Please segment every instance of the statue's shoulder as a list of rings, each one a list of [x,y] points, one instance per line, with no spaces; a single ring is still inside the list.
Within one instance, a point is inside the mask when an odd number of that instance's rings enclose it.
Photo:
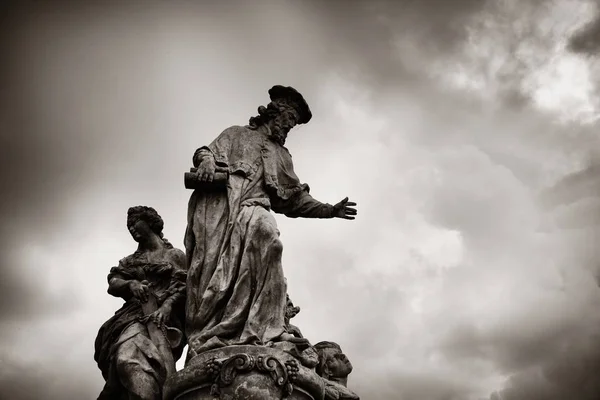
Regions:
[[[223,130],[219,136],[219,140],[225,140],[229,142],[235,142],[242,138],[246,139],[247,138],[256,135],[256,131],[247,126],[233,125]]]
[[[137,259],[139,258],[139,254],[137,252],[128,255],[120,259],[118,265],[121,267],[126,267],[124,268],[131,266],[136,263]]]
[[[248,126],[234,125],[227,128],[223,131],[223,134],[231,134],[233,135],[238,134],[242,134],[250,132],[255,132]]]
[[[136,262],[138,257],[137,253],[134,253],[120,259],[117,266],[112,267],[109,272],[108,279],[110,280],[113,276],[118,275],[124,278],[131,278],[139,273]]]
[[[170,249],[169,249],[167,253],[168,258],[171,260],[175,261],[175,265],[182,267],[186,265],[186,257],[185,253],[181,250],[174,247]]]

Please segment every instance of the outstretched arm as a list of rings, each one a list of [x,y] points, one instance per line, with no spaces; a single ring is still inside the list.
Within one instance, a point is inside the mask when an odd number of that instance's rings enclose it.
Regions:
[[[305,190],[287,200],[275,200],[273,206],[274,211],[285,215],[291,218],[339,218],[353,220],[357,214],[356,203],[348,201],[347,197],[335,205],[323,203],[315,199]]]
[[[298,177],[295,173],[291,156],[287,150],[278,152],[277,164],[278,172],[284,179],[280,182],[272,182],[269,186],[275,193],[271,196],[271,204],[272,208],[275,212],[283,214],[291,218],[339,218],[353,220],[357,214],[356,203],[349,202],[347,197],[335,205],[320,202],[312,197],[309,193],[309,186],[306,184],[302,184]],[[295,193],[288,197],[286,194],[291,191]]]

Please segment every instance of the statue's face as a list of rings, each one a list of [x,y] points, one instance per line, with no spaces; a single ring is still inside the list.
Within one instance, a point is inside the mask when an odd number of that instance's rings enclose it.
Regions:
[[[133,224],[128,227],[130,233],[136,242],[143,242],[149,240],[149,239],[153,233],[149,225],[146,221],[139,219]]]
[[[326,364],[330,377],[340,378],[344,378],[348,376],[352,371],[353,367],[349,360],[346,356],[341,350],[333,348],[333,349],[328,350],[328,354]]]
[[[287,135],[290,130],[296,125],[299,118],[297,113],[291,108],[287,108],[280,112],[280,113],[273,121],[273,127],[279,134]]]

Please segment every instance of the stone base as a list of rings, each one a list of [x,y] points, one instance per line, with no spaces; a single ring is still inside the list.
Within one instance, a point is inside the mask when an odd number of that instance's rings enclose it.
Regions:
[[[230,346],[208,351],[195,357],[180,371],[171,376],[165,385],[163,400],[170,400],[276,400],[323,400],[325,391],[324,382],[314,371],[306,368],[297,360],[289,354],[277,349],[261,346]]]

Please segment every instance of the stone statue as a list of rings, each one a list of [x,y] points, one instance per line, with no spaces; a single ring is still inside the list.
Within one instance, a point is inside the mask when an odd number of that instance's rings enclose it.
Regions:
[[[127,215],[127,228],[139,246],[134,253],[120,260],[118,266],[111,268],[108,278],[108,294],[125,299],[125,304],[100,328],[95,344],[95,358],[106,382],[98,400],[130,399],[162,400],[162,385],[171,373],[175,373],[175,361],[181,356],[185,342],[182,333],[185,316],[185,254],[171,245],[163,236],[163,220],[152,207],[138,206],[129,208]]]
[[[289,295],[286,295],[286,301],[285,320],[286,332],[297,338],[304,338],[300,330],[297,326],[290,324],[290,320],[297,315],[301,311],[300,307],[294,305],[294,304],[289,297]]]
[[[318,363],[318,355],[316,350],[302,334],[298,327],[290,323],[290,320],[300,312],[300,307],[294,305],[288,295],[286,295],[286,307],[284,320],[286,333],[294,337],[285,342],[274,343],[272,347],[274,347],[284,351],[294,356],[303,366],[313,369]]]
[[[325,380],[325,400],[351,399],[358,400],[359,398],[356,394],[347,389],[347,378],[353,369],[352,365],[337,343],[324,341],[318,343],[314,346],[318,353],[319,358],[319,362],[316,368],[316,372]]]
[[[300,311],[287,296],[287,285],[281,263],[282,245],[272,211],[291,217],[356,219],[356,204],[346,198],[334,205],[319,202],[310,195],[308,185],[302,184],[294,172],[291,156],[284,146],[288,134],[295,125],[308,123],[313,115],[302,95],[291,87],[275,86],[269,90],[271,102],[258,108],[259,116],[251,117],[248,126],[233,126],[222,132],[210,145],[197,149],[193,156],[193,168],[183,176],[185,187],[194,190],[188,205],[188,221],[185,237],[187,268],[185,327],[189,348],[185,367],[170,376],[164,384],[163,400],[250,400],[283,399],[289,400],[358,399],[356,395],[344,387],[352,366],[347,362],[338,362],[340,350],[321,343],[314,347],[290,321]]]
[[[189,202],[185,244],[188,267],[186,315],[186,331],[189,346],[188,361],[198,354],[209,350],[232,345],[262,345],[286,341],[307,342],[286,331],[285,313],[286,307],[286,285],[281,263],[282,247],[275,219],[270,210],[294,218],[333,218],[354,219],[357,213],[353,203],[346,198],[335,205],[321,203],[310,195],[308,185],[302,184],[294,172],[291,155],[284,145],[288,134],[295,125],[308,123],[313,115],[301,94],[291,87],[275,86],[269,90],[271,102],[258,108],[259,115],[251,118],[247,126],[233,126],[225,130],[209,145],[198,149],[193,156],[193,168],[185,177],[186,187],[195,188]]]

